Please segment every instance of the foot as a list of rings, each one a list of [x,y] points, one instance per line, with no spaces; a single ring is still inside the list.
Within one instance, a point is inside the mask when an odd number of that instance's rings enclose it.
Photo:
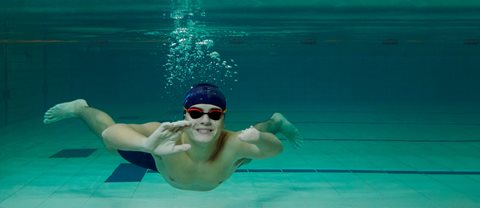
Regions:
[[[282,114],[278,113],[274,113],[271,118],[273,120],[280,123],[279,133],[283,134],[294,146],[295,148],[299,148],[302,146],[303,142],[303,137],[300,133],[298,129],[283,116]]]
[[[58,104],[50,108],[44,115],[44,123],[47,124],[53,123],[64,119],[73,117],[77,117],[78,113],[82,108],[87,107],[88,107],[88,105],[86,101],[82,99],[79,99],[72,101]]]

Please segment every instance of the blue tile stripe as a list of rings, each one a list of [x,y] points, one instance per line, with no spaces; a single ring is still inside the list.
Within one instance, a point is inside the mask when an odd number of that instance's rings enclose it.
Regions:
[[[479,143],[480,139],[458,139],[453,140],[453,139],[449,140],[443,139],[384,139],[380,138],[372,139],[326,139],[308,138],[304,138],[304,140],[309,141],[338,141],[343,142],[341,141],[350,142],[401,142],[409,142],[430,143]],[[287,140],[285,139],[280,139],[283,140]]]
[[[147,169],[128,163],[123,163],[118,166],[117,167],[111,175],[107,178],[105,182],[140,182],[143,178],[145,174],[147,171]]]
[[[241,173],[250,173],[248,172],[255,173],[263,172],[272,173],[350,173],[371,174],[414,174],[437,175],[480,175],[480,171],[433,171],[399,170],[372,170],[350,169],[238,169],[234,172]]]
[[[292,122],[298,125],[310,124],[308,125],[321,125],[325,124],[340,125],[396,125],[401,126],[420,125],[424,125],[447,126],[480,126],[480,122],[428,122],[430,121],[422,122],[407,122],[385,121],[376,121],[378,122],[372,121],[373,122],[365,121],[361,122],[341,121],[308,121],[306,120],[302,121],[298,121],[299,120]],[[251,123],[251,121],[230,121],[229,123],[237,124],[238,125],[242,125]],[[309,113],[314,113],[313,111],[309,111]],[[471,114],[473,113],[468,113]]]
[[[83,158],[88,157],[96,151],[98,149],[92,148],[82,148],[80,149],[64,149],[58,152],[51,156],[49,157],[52,158]]]
[[[312,172],[316,172],[316,170],[314,169],[282,169],[282,172],[291,173],[303,173]]]
[[[480,126],[480,122],[428,122],[430,121],[422,122],[406,122],[384,121],[376,121],[378,122],[372,121],[371,122],[365,121],[361,122],[339,121],[296,121],[293,123],[298,124],[334,124],[361,125],[435,125],[444,126],[442,125],[449,126]]]
[[[282,172],[282,169],[248,169],[249,172]]]

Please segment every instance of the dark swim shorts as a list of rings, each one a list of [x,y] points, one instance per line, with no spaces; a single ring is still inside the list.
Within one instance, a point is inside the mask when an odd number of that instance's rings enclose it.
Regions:
[[[126,160],[135,165],[148,169],[153,170],[158,172],[155,162],[155,161],[152,155],[148,153],[135,151],[129,151],[117,150],[122,157]]]

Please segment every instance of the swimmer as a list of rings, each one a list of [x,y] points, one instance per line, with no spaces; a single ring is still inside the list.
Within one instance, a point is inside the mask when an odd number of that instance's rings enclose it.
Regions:
[[[227,109],[226,100],[222,92],[212,84],[202,83],[194,86],[187,92],[183,102],[184,120],[169,122],[151,122],[143,124],[127,124],[115,123],[109,115],[102,111],[89,106],[85,100],[81,99],[55,105],[44,114],[44,123],[49,124],[69,118],[80,118],[103,142],[107,148],[116,151],[126,160],[136,165],[156,171],[172,186],[184,190],[206,191],[214,189],[231,176],[238,167],[249,162],[253,159],[269,158],[278,155],[283,149],[283,145],[275,134],[282,134],[297,147],[301,146],[302,138],[297,128],[280,113],[274,113],[271,118],[241,131],[236,132],[224,129],[224,122]]]

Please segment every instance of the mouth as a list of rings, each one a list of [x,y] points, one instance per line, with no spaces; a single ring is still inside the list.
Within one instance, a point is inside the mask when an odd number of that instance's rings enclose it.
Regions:
[[[209,134],[214,131],[212,130],[214,129],[204,128],[199,128],[197,129],[196,130],[196,131],[202,134]]]

